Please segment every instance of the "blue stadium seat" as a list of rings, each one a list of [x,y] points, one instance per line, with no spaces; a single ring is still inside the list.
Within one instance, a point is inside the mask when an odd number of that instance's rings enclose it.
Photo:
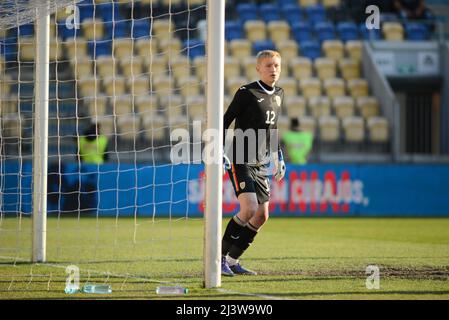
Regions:
[[[326,40],[333,40],[336,38],[335,33],[335,27],[333,23],[329,22],[318,22],[315,26],[315,30],[318,36],[319,41],[322,42]]]
[[[237,21],[226,21],[225,26],[225,37],[227,41],[230,41],[234,39],[244,39],[245,37],[243,32],[242,25]]]
[[[276,4],[270,3],[260,4],[259,11],[260,17],[267,23],[271,21],[276,21],[281,20],[281,14],[279,8]]]
[[[129,33],[128,31],[130,22],[126,20],[120,20],[113,23],[114,22],[108,22],[104,23],[105,31],[105,38],[111,39],[112,38],[122,38],[129,37]]]
[[[144,38],[149,38],[150,36],[150,21],[147,19],[138,19],[140,20],[135,20],[133,25],[132,28],[132,37],[133,39]]]
[[[309,23],[300,21],[295,23],[292,26],[292,34],[294,39],[299,43],[306,41],[309,41],[313,39],[312,31]]]
[[[264,50],[276,50],[275,44],[270,40],[264,40],[262,41],[258,41],[254,42],[253,47],[253,53],[256,54],[261,51]]]
[[[296,5],[298,4],[298,1],[296,0],[277,0],[278,4],[281,6],[293,4]]]
[[[376,29],[368,30],[365,23],[364,22],[359,25],[359,30],[363,40],[381,40],[382,38],[381,32],[380,29]]]
[[[200,56],[204,56],[205,54],[205,42],[201,40],[195,39],[189,39],[184,41],[183,46],[185,55],[187,55],[192,61],[195,57]]]
[[[281,11],[284,17],[289,23],[292,26],[295,22],[302,21],[303,19],[302,11],[300,7],[295,3],[296,4],[288,4],[284,5],[281,7]]]
[[[300,49],[301,55],[306,57],[312,60],[314,60],[317,58],[321,57],[321,47],[319,42],[315,41],[305,41],[300,43]]]
[[[33,36],[34,34],[34,24],[25,24],[20,26],[19,26],[17,35],[20,36]]]
[[[120,14],[119,9],[118,3],[115,3],[108,2],[104,3],[100,3],[96,4],[96,7],[97,17],[101,18],[102,20],[106,22],[110,22],[119,20],[123,20],[123,19]]]
[[[99,57],[100,56],[107,55],[111,55],[112,51],[111,42],[113,41],[109,40],[102,40],[98,41],[89,41],[88,44],[88,51],[91,56],[95,59]]]
[[[424,41],[429,39],[429,31],[428,27],[424,24],[418,23],[406,23],[405,26],[406,36],[407,40],[416,41]]]
[[[236,6],[236,10],[242,22],[243,23],[249,20],[256,20],[259,18],[257,13],[258,9],[256,5],[252,3],[241,3]]]
[[[4,56],[6,61],[16,61],[17,59],[17,51],[18,53],[17,46],[17,38],[10,37],[5,39],[0,39],[0,55]]]
[[[352,40],[358,40],[359,36],[357,26],[354,22],[339,22],[337,26],[338,32],[339,30],[340,37],[343,42],[346,42]]]
[[[79,10],[80,20],[80,21],[84,21],[85,19],[90,18],[90,19],[94,18],[94,10],[95,6],[93,2],[93,0],[84,0],[78,3],[77,4]]]
[[[327,20],[326,16],[326,12],[325,8],[321,5],[314,5],[316,6],[312,6],[306,7],[306,12],[309,19],[312,23],[324,22]]]

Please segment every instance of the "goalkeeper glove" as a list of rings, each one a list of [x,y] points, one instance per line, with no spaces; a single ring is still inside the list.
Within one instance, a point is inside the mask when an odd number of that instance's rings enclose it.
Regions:
[[[226,174],[226,171],[230,169],[231,169],[231,164],[230,160],[225,153],[224,151],[223,153],[223,174]]]
[[[282,150],[279,150],[278,153],[278,158],[276,164],[276,172],[275,177],[276,181],[278,181],[282,180],[284,176],[286,171],[286,167],[283,156]]]

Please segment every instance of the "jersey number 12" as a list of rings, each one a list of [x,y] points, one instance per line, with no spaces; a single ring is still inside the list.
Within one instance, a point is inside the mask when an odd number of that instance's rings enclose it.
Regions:
[[[266,123],[266,124],[270,124],[272,125],[276,124],[274,122],[275,116],[276,116],[274,111],[266,111],[267,118]]]

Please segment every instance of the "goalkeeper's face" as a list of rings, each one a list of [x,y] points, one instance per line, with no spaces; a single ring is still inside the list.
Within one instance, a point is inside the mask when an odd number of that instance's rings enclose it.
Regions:
[[[277,82],[280,76],[281,70],[281,58],[274,56],[276,57],[268,57],[260,59],[257,64],[256,69],[260,76],[260,80],[269,85],[274,86],[275,82]]]

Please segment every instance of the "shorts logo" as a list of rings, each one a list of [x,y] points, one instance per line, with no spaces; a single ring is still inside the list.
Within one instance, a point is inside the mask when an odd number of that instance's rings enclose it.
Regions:
[[[281,100],[280,96],[276,95],[275,96],[275,100],[279,108],[281,105]]]
[[[241,189],[244,189],[246,185],[245,182],[241,182],[239,185]]]

